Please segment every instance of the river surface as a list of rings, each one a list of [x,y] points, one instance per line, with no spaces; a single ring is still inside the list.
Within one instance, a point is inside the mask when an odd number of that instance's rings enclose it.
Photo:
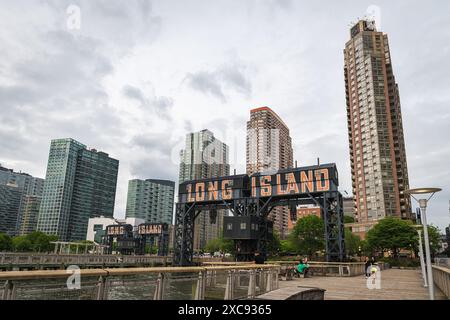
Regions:
[[[39,279],[16,282],[16,286],[15,299],[22,300],[96,300],[98,279],[97,277],[83,277],[80,282],[78,287],[75,281],[69,282],[69,287],[74,289],[69,289],[67,283],[67,278],[61,279]],[[109,277],[107,288],[107,300],[152,300],[155,294],[157,279],[156,275],[138,275],[134,276]],[[163,299],[168,300],[190,300],[194,298],[198,277],[198,273],[188,274],[184,273],[181,275],[171,275],[166,278]],[[226,275],[218,275],[216,279],[216,286],[206,286],[205,299],[223,299],[225,291]],[[246,296],[245,279],[243,279],[242,283],[243,287],[235,289],[235,295],[241,297]],[[5,283],[0,283],[0,296]]]

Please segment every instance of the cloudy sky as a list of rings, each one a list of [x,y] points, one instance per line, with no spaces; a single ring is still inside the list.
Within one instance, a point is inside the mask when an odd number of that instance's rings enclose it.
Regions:
[[[187,132],[208,128],[231,147],[231,168],[243,173],[245,166],[245,127],[251,107],[271,106],[290,127],[295,156],[300,165],[312,165],[319,156],[322,162],[336,162],[340,173],[341,189],[351,193],[343,67],[343,48],[349,37],[349,24],[368,12],[375,13],[380,29],[388,33],[395,73],[400,90],[411,187],[433,186],[445,189],[429,204],[430,221],[442,228],[449,224],[450,174],[450,1],[372,1],[221,0],[159,1],[135,0],[2,0],[0,6],[0,164],[44,178],[50,139],[71,137],[87,145],[104,151],[120,161],[115,217],[123,217],[125,213],[127,181],[132,178],[157,178],[178,180],[178,155]],[[78,6],[81,14],[79,21],[75,10]]]

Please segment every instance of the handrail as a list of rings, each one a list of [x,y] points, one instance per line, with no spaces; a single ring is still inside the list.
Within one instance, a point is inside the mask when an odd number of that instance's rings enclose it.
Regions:
[[[434,282],[437,287],[445,294],[448,299],[450,299],[450,270],[449,268],[432,265],[432,269]]]
[[[363,265],[366,263],[362,262],[328,262],[312,261],[308,261],[308,264],[314,265],[312,264],[321,265],[321,264],[333,266],[334,265],[338,266],[341,265]],[[295,260],[291,260],[293,261],[267,261],[267,263],[284,264],[297,264],[301,261]]]
[[[212,271],[250,270],[261,269],[276,269],[280,267],[277,265],[244,265],[240,266],[223,266],[201,267],[166,267],[144,268],[116,268],[94,269],[80,269],[80,276],[121,276],[126,275],[149,274],[172,273],[190,273]],[[0,280],[15,280],[40,279],[61,278],[68,277],[69,273],[65,270],[40,270],[36,271],[16,271],[0,272]]]

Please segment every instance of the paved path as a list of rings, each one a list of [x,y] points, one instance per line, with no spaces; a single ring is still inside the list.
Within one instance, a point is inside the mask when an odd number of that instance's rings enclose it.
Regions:
[[[325,295],[325,300],[428,300],[428,289],[423,287],[422,283],[421,272],[413,270],[387,269],[381,272],[381,289],[377,290],[369,290],[366,285],[366,279],[364,276],[348,277],[324,277],[314,276],[310,278],[302,278],[289,281],[279,281],[280,288],[295,286],[304,286],[321,288],[326,290]],[[435,292],[436,300],[447,299],[440,290],[435,287]]]

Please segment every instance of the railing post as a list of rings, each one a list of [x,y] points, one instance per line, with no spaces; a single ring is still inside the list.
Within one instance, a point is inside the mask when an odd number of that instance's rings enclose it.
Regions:
[[[230,269],[230,271],[228,271],[226,287],[225,292],[224,300],[233,300],[233,281],[233,273]]]
[[[4,292],[3,290],[2,300],[12,300],[14,287],[14,283],[10,280],[7,280],[4,286]]]
[[[154,296],[154,300],[162,300],[164,296],[164,287],[165,277],[164,273],[159,273],[157,281],[157,284]]]
[[[195,293],[195,300],[204,300],[205,290],[205,284],[206,280],[205,276],[206,272],[204,271],[200,271],[198,276],[197,285]]]
[[[248,298],[254,298],[256,294],[256,274],[255,270],[250,270],[249,273],[249,281],[248,294]]]
[[[217,270],[215,270],[213,272],[212,285],[214,288],[217,284]]]
[[[277,268],[274,270],[275,274],[275,288],[273,289],[279,289],[279,280],[280,272],[280,268]]]
[[[271,270],[267,270],[266,274],[267,278],[266,287],[266,292],[269,292],[273,290],[273,274]]]
[[[106,277],[100,276],[98,280],[97,287],[97,293],[96,300],[104,300],[105,296]]]
[[[206,286],[211,286],[212,278],[212,271],[208,270],[206,272]]]
[[[266,280],[265,275],[265,270],[263,269],[258,270],[260,271],[259,281],[258,285],[260,289],[260,292],[263,292],[266,286],[265,281]]]
[[[239,288],[241,283],[240,271],[238,270],[236,270],[235,280],[236,282],[236,287]]]

